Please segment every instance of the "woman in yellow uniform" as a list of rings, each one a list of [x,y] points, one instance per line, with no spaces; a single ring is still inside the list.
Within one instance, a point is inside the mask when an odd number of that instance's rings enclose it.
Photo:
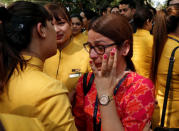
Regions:
[[[178,4],[170,6],[166,11],[162,10],[158,12],[156,17],[154,29],[154,42],[156,54],[154,58],[156,58],[154,68],[155,66],[154,74],[156,89],[156,98],[158,102],[158,105],[157,105],[153,115],[153,123],[154,127],[159,126],[160,124],[162,113],[163,106],[163,102],[165,95],[165,90],[168,71],[169,64],[169,60],[172,52],[175,47],[179,46],[179,6]],[[170,89],[168,97],[168,101],[166,111],[164,126],[170,128],[179,128],[179,48],[175,53],[175,59],[173,67],[172,78],[170,84]]]
[[[78,14],[73,14],[70,16],[71,20],[71,26],[73,38],[74,41],[77,41],[74,43],[78,43],[83,45],[87,40],[88,37],[82,33],[82,28],[83,24],[82,17]]]
[[[153,37],[150,33],[150,31],[152,28],[153,15],[149,8],[145,7],[142,7],[137,9],[135,14],[134,17],[134,22],[137,27],[137,29],[136,33],[133,34],[133,55],[132,60],[135,66],[136,70],[136,72],[143,76],[147,78],[151,78],[152,59],[153,41]]]
[[[60,82],[42,72],[43,68],[43,64],[45,60],[55,54],[57,49],[56,42],[56,33],[53,26],[51,17],[44,7],[34,3],[22,1],[19,1],[14,3],[7,8],[0,8],[0,71],[0,113],[6,113],[29,117],[33,117],[37,118],[41,121],[45,128],[45,130],[51,131],[58,130],[76,130],[73,117],[71,111],[71,106],[67,95],[68,91]]]
[[[0,114],[0,131],[45,131],[43,126],[41,122],[36,118],[27,117],[23,116],[8,114]]]
[[[82,74],[91,71],[91,69],[89,63],[89,54],[84,50],[83,45],[87,40],[86,38],[84,41],[78,40],[73,37],[72,38],[71,22],[70,18],[66,9],[63,5],[53,4],[47,4],[45,6],[50,13],[52,14],[53,18],[53,22],[57,36],[57,53],[55,56],[51,57],[45,61],[44,68],[44,72],[48,74],[50,76],[58,80],[64,84],[70,92],[74,91],[78,80],[81,75]]]

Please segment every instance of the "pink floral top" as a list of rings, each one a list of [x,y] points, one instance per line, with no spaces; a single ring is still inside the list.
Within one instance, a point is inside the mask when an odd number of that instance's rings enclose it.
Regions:
[[[154,104],[155,100],[154,95],[154,87],[152,82],[148,79],[141,76],[134,72],[130,72],[120,86],[114,98],[116,104],[118,115],[126,131],[142,131],[148,121],[151,120],[152,115],[154,108]],[[94,109],[97,93],[94,82],[91,88],[87,94],[88,95],[84,96],[83,89],[83,75],[79,80],[77,85],[76,94],[76,103],[73,107],[73,112],[75,116],[75,122],[77,127],[79,131],[93,131],[93,119]],[[97,118],[96,122],[99,123],[100,119],[100,115],[99,106],[96,119]],[[88,77],[87,78],[87,82],[88,82],[92,73],[89,73]]]

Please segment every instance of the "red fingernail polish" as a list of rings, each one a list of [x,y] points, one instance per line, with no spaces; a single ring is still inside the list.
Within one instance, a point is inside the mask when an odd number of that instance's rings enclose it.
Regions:
[[[115,53],[113,52],[111,52],[111,56],[114,56]]]
[[[116,50],[116,48],[113,48],[114,53]]]
[[[89,64],[92,64],[92,60],[88,61],[91,63]]]
[[[105,58],[103,59],[107,59],[107,55],[105,53],[103,57]]]

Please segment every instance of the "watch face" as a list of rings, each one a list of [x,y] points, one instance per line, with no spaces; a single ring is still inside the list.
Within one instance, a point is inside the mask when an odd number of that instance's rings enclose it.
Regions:
[[[108,104],[109,100],[108,96],[103,95],[103,96],[100,97],[99,101],[101,105],[105,105]]]

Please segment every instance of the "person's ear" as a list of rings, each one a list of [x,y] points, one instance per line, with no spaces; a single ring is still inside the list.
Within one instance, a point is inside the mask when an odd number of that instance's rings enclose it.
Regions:
[[[129,52],[130,48],[130,45],[129,40],[125,40],[123,44],[122,50],[122,54],[123,56],[127,56]]]
[[[46,38],[46,27],[43,26],[42,23],[38,22],[40,23],[38,23],[36,29],[37,27],[37,32],[40,37],[42,38]]]

